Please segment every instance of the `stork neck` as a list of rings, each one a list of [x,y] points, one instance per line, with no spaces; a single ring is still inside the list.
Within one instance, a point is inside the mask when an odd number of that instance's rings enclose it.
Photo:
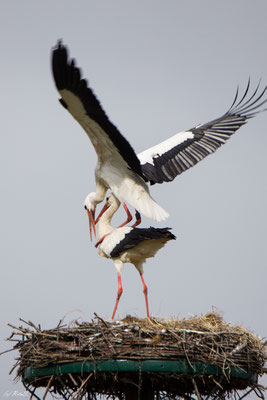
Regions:
[[[99,221],[98,220],[97,229],[98,239],[102,238],[103,236],[108,234],[112,232],[113,229],[110,223],[111,218],[109,220],[105,218],[106,219],[102,218],[105,216],[101,217]]]
[[[118,209],[118,205],[116,204],[112,204],[104,213],[100,218],[97,224],[97,228],[98,238],[99,239],[105,235],[106,235],[112,232],[114,229],[111,225],[111,220],[113,216],[117,210]]]

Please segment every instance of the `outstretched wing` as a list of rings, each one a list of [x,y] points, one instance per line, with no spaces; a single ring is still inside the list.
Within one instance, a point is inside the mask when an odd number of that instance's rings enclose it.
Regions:
[[[267,100],[262,100],[267,90],[267,86],[260,94],[258,93],[260,82],[253,93],[249,98],[248,94],[250,85],[250,79],[244,94],[240,100],[238,100],[238,89],[233,103],[229,110],[222,116],[212,121],[198,126],[192,129],[177,134],[155,146],[148,149],[138,155],[142,168],[143,175],[152,184],[172,181],[178,175],[190,168],[210,154],[216,151],[222,145],[243,125],[251,118],[261,111],[265,111],[267,109],[259,109]]]
[[[134,171],[143,178],[140,162],[129,142],[122,136],[118,130],[109,120],[100,103],[89,86],[86,80],[81,78],[81,73],[80,69],[76,67],[74,59],[69,59],[67,48],[59,41],[56,47],[52,52],[52,71],[56,86],[61,96],[60,103],[65,107],[84,129],[91,140],[100,159],[104,159],[108,157],[120,157],[120,162],[128,164],[126,166]]]

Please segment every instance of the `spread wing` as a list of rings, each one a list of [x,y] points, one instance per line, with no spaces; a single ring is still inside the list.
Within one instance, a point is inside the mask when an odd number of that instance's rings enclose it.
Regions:
[[[177,134],[155,146],[137,155],[141,163],[143,176],[152,184],[172,181],[178,175],[190,168],[210,154],[213,153],[222,145],[243,125],[251,118],[261,111],[267,110],[259,108],[267,102],[263,97],[267,90],[267,86],[263,91],[259,93],[259,83],[252,95],[248,96],[250,85],[250,79],[243,96],[238,101],[238,89],[233,103],[229,110],[222,116],[210,122],[197,126],[192,129]]]
[[[78,122],[84,129],[90,138],[93,145],[100,160],[104,160],[110,157],[119,159],[118,165],[123,164],[134,171],[143,178],[140,162],[129,142],[123,137],[115,126],[111,123],[98,100],[89,86],[87,81],[81,78],[81,73],[80,69],[76,67],[74,59],[69,59],[67,48],[59,41],[56,47],[52,52],[52,71],[56,87],[61,95],[60,102]]]

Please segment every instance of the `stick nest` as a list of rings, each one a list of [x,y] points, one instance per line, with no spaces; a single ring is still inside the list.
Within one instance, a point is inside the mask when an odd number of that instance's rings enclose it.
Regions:
[[[173,399],[178,398],[193,399],[193,392],[198,400],[203,394],[205,398],[224,399],[236,390],[248,388],[261,397],[262,393],[260,387],[256,384],[247,380],[231,377],[229,373],[233,367],[238,367],[243,371],[251,374],[262,375],[264,366],[264,345],[260,338],[240,326],[233,326],[224,322],[221,316],[216,313],[209,313],[203,316],[186,319],[175,319],[163,320],[154,318],[146,319],[140,319],[129,316],[119,321],[105,321],[96,315],[95,319],[90,322],[74,322],[69,326],[60,324],[54,329],[44,330],[30,322],[23,321],[27,327],[15,327],[9,324],[14,330],[8,340],[16,341],[14,348],[19,350],[19,356],[11,372],[17,367],[17,377],[23,380],[24,372],[27,367],[33,367],[38,368],[66,363],[81,361],[128,360],[172,360],[176,361],[185,360],[189,364],[199,362],[210,364],[221,368],[225,373],[221,377],[188,375],[163,372],[149,373],[142,373],[141,380],[143,384],[152,385],[159,398]],[[141,385],[139,373],[103,372],[80,376],[69,374],[60,378],[48,376],[34,379],[30,384],[31,388],[45,387],[50,393],[58,393],[67,398],[64,394],[64,385],[68,388],[67,393],[89,394],[93,397],[98,393],[123,398],[125,384],[131,382],[136,386]],[[160,393],[164,393],[164,397],[160,397]]]

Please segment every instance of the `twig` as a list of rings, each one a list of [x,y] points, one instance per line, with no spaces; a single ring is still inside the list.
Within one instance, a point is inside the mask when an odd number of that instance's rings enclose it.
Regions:
[[[46,388],[44,395],[42,400],[45,400],[46,397],[49,389],[51,385],[52,381],[54,377],[54,375],[51,375],[51,376],[47,385]]]
[[[28,321],[28,322],[24,320],[21,318],[18,319],[22,322],[23,322],[28,325],[32,327],[37,331],[41,330],[34,324],[30,321]]]
[[[94,314],[98,320],[99,320],[104,324],[107,329],[109,329],[109,327],[107,323],[100,317],[94,312]],[[110,329],[110,333],[114,336],[115,336],[111,330]]]
[[[18,337],[13,349],[19,350],[19,355],[11,371],[18,367],[17,377],[22,377],[26,368],[30,366],[36,368],[65,363],[90,361],[97,363],[102,360],[130,360],[134,361],[147,360],[162,360],[187,361],[191,368],[195,368],[195,362],[210,364],[221,368],[224,374],[219,379],[210,375],[204,375],[203,380],[193,380],[190,374],[179,375],[171,374],[166,379],[175,379],[193,389],[198,400],[200,395],[207,385],[212,385],[214,389],[209,394],[209,398],[214,400],[217,395],[224,396],[230,390],[234,391],[238,385],[238,381],[231,377],[231,368],[236,367],[245,371],[249,371],[253,374],[262,374],[264,359],[262,342],[255,336],[240,328],[231,330],[228,326],[221,325],[218,331],[208,329],[199,322],[199,332],[195,319],[191,330],[188,322],[183,326],[181,321],[175,322],[151,320],[125,319],[120,324],[112,322],[106,322],[95,313],[95,319],[91,322],[78,323],[71,327],[63,327],[58,325],[56,329],[43,330],[31,322],[26,322],[27,326],[18,328],[8,324],[14,331],[8,340],[14,341],[13,337]],[[69,387],[68,394],[64,392],[69,399],[73,393],[73,388],[78,389],[84,382],[81,375],[74,375],[70,374],[57,377],[54,374],[54,381],[49,382],[50,377],[40,377],[33,382],[36,387],[48,385],[47,387],[64,384]],[[120,373],[114,374],[110,372],[105,375],[105,379],[111,379],[111,387],[118,387],[124,381]],[[159,382],[163,382],[161,373],[154,372],[149,376]],[[256,396],[263,398],[260,389],[255,388]],[[102,375],[97,372],[95,376],[98,385]],[[96,388],[89,383],[90,390],[96,393]],[[245,348],[239,345],[244,343],[244,335],[247,344]],[[248,380],[247,387],[255,386]],[[225,383],[227,378],[227,390],[223,388]],[[111,394],[116,396],[116,388]],[[52,393],[52,388],[47,390]]]
[[[258,386],[255,386],[252,388],[255,393],[257,396],[259,398],[264,400],[265,398],[264,394],[262,393],[260,385],[256,385]]]
[[[202,399],[199,392],[197,385],[194,378],[192,377],[191,377],[194,387],[198,400],[202,400]]]
[[[71,378],[72,382],[76,385],[74,386],[78,386],[78,384],[74,378],[71,373],[68,373],[68,376]]]
[[[16,350],[15,346],[14,348],[10,349],[7,350],[0,353],[0,356],[6,353]]]
[[[213,376],[212,379],[217,386],[221,388],[219,389],[222,389],[223,390],[222,384],[221,386],[219,382],[217,382],[217,381]]]
[[[81,393],[82,390],[85,385],[91,377],[94,374],[91,372],[86,379],[85,379],[80,387],[75,394],[73,394],[70,398],[70,400],[73,400],[74,398],[74,396],[76,396],[80,393]]]

